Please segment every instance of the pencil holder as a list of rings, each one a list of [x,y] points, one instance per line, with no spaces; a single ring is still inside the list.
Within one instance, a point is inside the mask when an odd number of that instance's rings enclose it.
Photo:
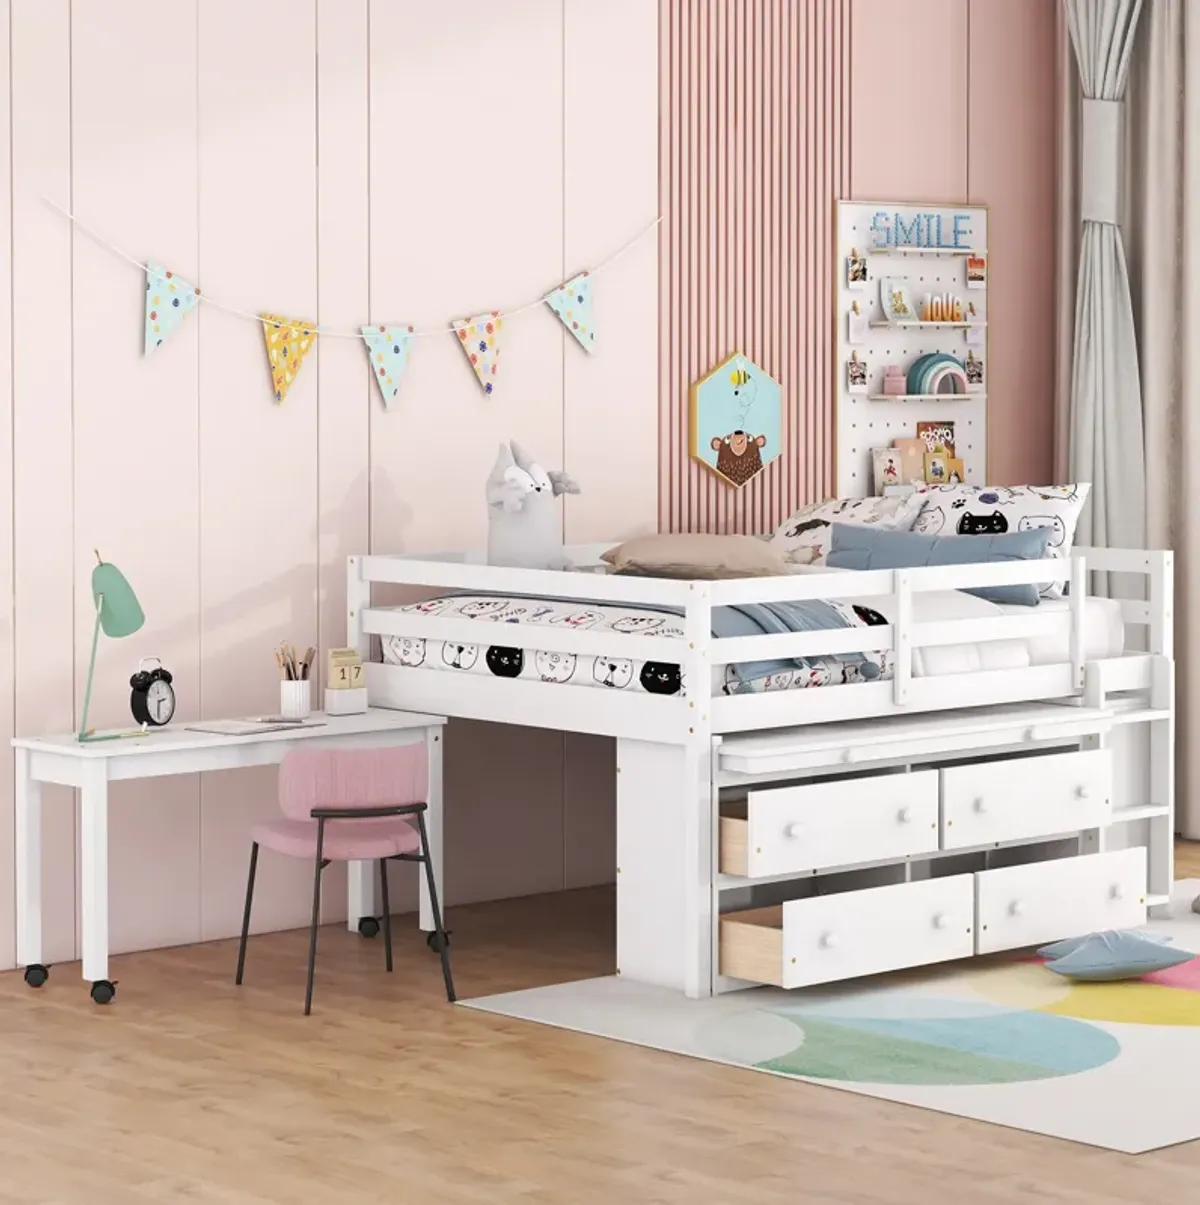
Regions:
[[[311,680],[285,680],[280,682],[280,715],[288,719],[302,719],[311,715]]]

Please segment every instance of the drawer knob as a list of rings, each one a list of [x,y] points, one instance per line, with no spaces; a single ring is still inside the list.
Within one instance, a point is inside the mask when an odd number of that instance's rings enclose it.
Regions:
[[[791,839],[796,839],[801,835],[803,826],[798,822],[794,822],[785,826],[784,832],[785,836]]]
[[[1010,914],[1015,917],[1021,916],[1024,912],[1024,903],[1020,900],[1013,900],[1010,905],[1009,910]]]
[[[819,943],[821,947],[828,949],[834,948],[838,943],[837,935],[831,932],[826,932],[820,938]]]
[[[944,913],[939,913],[934,915],[932,923],[934,928],[941,930],[946,928],[948,924],[948,919]]]
[[[1119,884],[1114,884],[1111,889],[1110,894],[1112,899],[1118,901],[1122,900],[1125,896],[1125,892],[1123,886]]]
[[[897,814],[898,821],[902,824],[906,824],[910,822],[912,818],[912,810],[908,807],[902,807]]]
[[[985,799],[981,797],[979,797],[974,800],[974,810],[978,813],[984,813],[987,811],[987,807]]]
[[[1075,793],[1077,798],[1081,800],[1085,800],[1089,798],[1090,794],[1089,788],[1085,785],[1079,785],[1076,789]]]

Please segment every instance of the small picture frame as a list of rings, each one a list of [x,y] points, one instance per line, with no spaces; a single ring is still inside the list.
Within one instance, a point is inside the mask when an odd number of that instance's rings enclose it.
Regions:
[[[902,485],[902,458],[899,450],[891,447],[872,448],[874,489],[875,494],[882,496],[886,487]]]
[[[963,484],[965,480],[964,468],[962,459],[958,458],[950,458],[947,462],[947,477],[946,484],[952,485]]]
[[[847,343],[851,345],[860,345],[866,342],[869,334],[869,319],[864,309],[856,299],[852,304],[847,316],[848,331],[847,336]]]
[[[868,283],[868,265],[866,256],[859,253],[858,248],[852,248],[846,259],[846,285],[849,290],[862,290],[866,288]]]
[[[944,450],[925,453],[924,462],[925,480],[927,484],[942,485],[948,483],[951,459]]]
[[[970,347],[984,347],[986,340],[986,329],[982,318],[973,302],[968,302],[964,316],[967,325],[964,332],[966,344]]]
[[[906,279],[898,277],[880,278],[880,301],[885,319],[892,323],[918,321],[918,312],[913,300],[909,283]]]
[[[987,258],[985,254],[972,252],[966,256],[966,284],[968,289],[982,289],[986,287],[987,281]]]
[[[932,421],[920,421],[917,425],[917,437],[923,441],[925,452],[944,452],[948,458],[954,458],[956,453],[955,440],[955,425],[952,419],[940,422]]]
[[[964,366],[968,392],[983,391],[985,384],[985,368],[983,359],[976,356],[969,350]]]
[[[894,441],[894,447],[900,456],[901,484],[912,485],[924,482],[924,455],[928,449],[923,438],[899,438]]]
[[[855,351],[847,363],[847,389],[850,394],[865,394],[867,390],[867,366],[865,360],[860,359]]]

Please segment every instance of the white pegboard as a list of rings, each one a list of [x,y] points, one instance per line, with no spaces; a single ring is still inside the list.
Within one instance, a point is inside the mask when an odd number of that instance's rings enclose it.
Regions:
[[[957,458],[962,458],[967,482],[987,483],[987,397],[991,367],[987,339],[987,286],[967,288],[967,251],[985,255],[989,280],[991,267],[987,246],[987,209],[980,206],[840,201],[837,209],[836,250],[836,493],[840,498],[873,494],[872,448],[891,445],[894,439],[915,436],[918,421],[954,421]],[[967,329],[948,325],[868,326],[859,344],[849,342],[851,304],[856,301],[872,323],[884,322],[878,281],[887,277],[904,278],[918,307],[927,294],[947,293],[974,305],[978,346],[969,345]],[[945,352],[964,360],[969,353],[983,360],[983,383],[979,391],[960,396],[902,400],[875,400],[883,391],[884,368],[894,364],[906,371],[919,354]],[[847,367],[853,352],[866,363],[867,386],[864,394],[850,392]],[[850,287],[847,262],[853,251],[867,258],[867,280],[863,288]],[[943,245],[895,250],[896,240]]]

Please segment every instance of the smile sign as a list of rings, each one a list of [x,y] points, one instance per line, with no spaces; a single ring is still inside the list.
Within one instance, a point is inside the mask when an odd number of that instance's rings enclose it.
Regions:
[[[873,216],[871,226],[872,248],[878,250],[899,247],[942,249],[966,249],[972,246],[971,214],[960,212],[888,212],[880,209]]]

